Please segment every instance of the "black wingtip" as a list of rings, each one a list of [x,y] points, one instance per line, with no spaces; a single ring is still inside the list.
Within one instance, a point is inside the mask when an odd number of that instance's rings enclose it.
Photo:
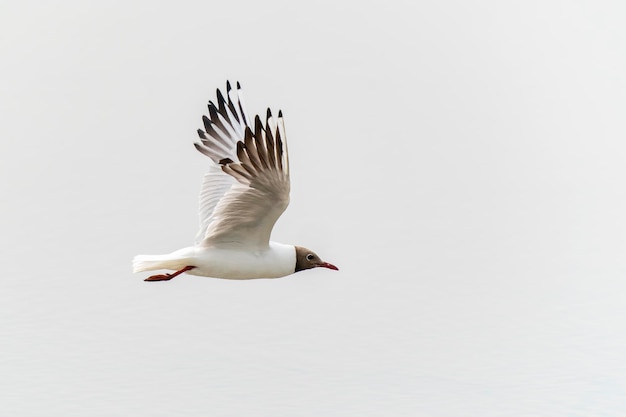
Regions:
[[[210,120],[207,116],[203,115],[202,118],[203,123],[205,127],[205,130],[209,131],[211,130],[211,126],[212,122]]]
[[[227,89],[227,91],[230,91],[232,88],[231,89],[231,85],[228,79],[226,83]]]
[[[283,115],[282,110],[279,110],[278,117],[283,117]]]
[[[224,158],[219,161],[220,166],[221,165],[226,165],[234,162],[233,161],[233,160],[229,158]]]
[[[208,105],[209,114],[213,120],[217,120],[217,114],[218,110],[214,103],[211,100]]]
[[[272,117],[271,110],[269,107],[267,110],[267,117],[268,119]]]
[[[203,139],[207,139],[206,136],[205,132],[201,129],[197,129],[197,133],[200,138]]]
[[[264,130],[263,122],[261,120],[259,115],[256,115],[255,118],[255,133],[256,131],[259,135],[260,133],[260,132]]]
[[[237,89],[241,89],[241,86],[238,80],[236,84],[237,85]]]

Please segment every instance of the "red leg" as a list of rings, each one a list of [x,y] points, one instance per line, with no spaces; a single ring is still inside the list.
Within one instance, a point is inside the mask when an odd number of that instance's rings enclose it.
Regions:
[[[195,268],[195,266],[187,266],[171,274],[159,275],[154,275],[147,278],[143,281],[160,281],[169,280],[185,272]]]

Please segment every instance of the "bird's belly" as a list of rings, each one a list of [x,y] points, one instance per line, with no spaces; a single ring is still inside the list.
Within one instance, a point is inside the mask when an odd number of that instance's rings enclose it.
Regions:
[[[202,276],[227,279],[242,279],[276,278],[295,273],[295,248],[289,245],[271,244],[268,249],[256,251],[243,251],[228,249],[197,247],[194,262],[195,269],[187,271],[188,274]]]

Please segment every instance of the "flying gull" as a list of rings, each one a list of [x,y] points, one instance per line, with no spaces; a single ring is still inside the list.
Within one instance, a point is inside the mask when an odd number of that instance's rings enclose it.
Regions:
[[[233,90],[227,81],[225,97],[217,88],[217,105],[212,102],[208,104],[209,116],[203,116],[204,130],[197,129],[201,143],[194,143],[197,150],[211,159],[210,167],[203,180],[200,196],[200,226],[195,245],[164,255],[137,255],[133,260],[133,272],[138,272],[164,269],[176,272],[151,276],[144,281],[158,281],[169,280],[183,273],[217,278],[234,279],[278,278],[311,268],[322,267],[338,270],[336,266],[321,260],[319,256],[308,248],[269,241],[272,228],[289,203],[290,182],[288,153],[282,111],[274,118],[268,108],[265,124],[258,115],[251,121],[245,109],[240,83]]]

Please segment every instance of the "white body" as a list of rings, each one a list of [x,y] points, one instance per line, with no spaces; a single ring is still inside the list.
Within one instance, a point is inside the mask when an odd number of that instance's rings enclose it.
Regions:
[[[133,272],[137,272],[162,269],[173,270],[179,270],[187,266],[196,267],[186,272],[187,274],[227,279],[243,279],[276,278],[295,273],[294,269],[296,262],[296,252],[294,246],[274,242],[270,242],[266,249],[256,250],[241,250],[228,248],[196,246],[184,248],[165,255],[137,255],[133,260]]]

